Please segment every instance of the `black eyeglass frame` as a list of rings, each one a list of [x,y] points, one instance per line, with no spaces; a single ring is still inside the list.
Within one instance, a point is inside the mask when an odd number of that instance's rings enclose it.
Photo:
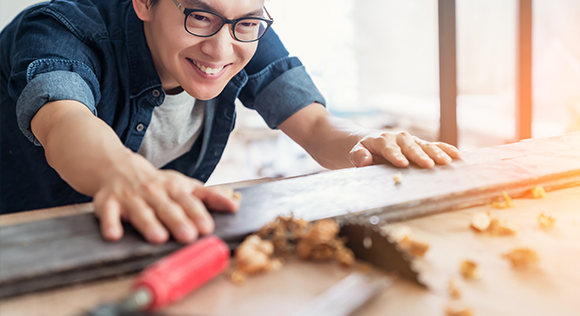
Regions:
[[[231,24],[231,33],[234,38],[238,41],[246,43],[258,41],[267,31],[273,23],[274,21],[273,19],[265,7],[263,7],[269,19],[254,17],[246,17],[232,20],[223,18],[223,17],[213,12],[207,10],[197,9],[192,9],[183,7],[177,0],[171,0],[177,7],[181,12],[185,14],[184,25],[185,30],[190,34],[199,37],[210,37],[218,33],[222,29],[225,24]],[[193,33],[187,29],[187,20],[190,14],[195,12],[202,12],[211,14],[221,19],[222,21],[221,25],[214,33],[207,35],[201,35]],[[235,30],[236,24],[240,22],[248,19],[255,20],[259,20],[265,22],[267,26],[262,34],[258,38],[251,40],[242,40],[237,37]]]

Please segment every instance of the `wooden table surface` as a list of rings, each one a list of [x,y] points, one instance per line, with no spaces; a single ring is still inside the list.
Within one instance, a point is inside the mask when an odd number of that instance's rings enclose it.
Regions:
[[[471,308],[474,315],[579,315],[580,301],[576,292],[580,279],[580,186],[548,192],[544,199],[523,198],[514,200],[515,208],[495,209],[489,205],[477,206],[386,225],[392,227],[398,225],[408,225],[418,239],[428,242],[431,246],[425,257],[416,262],[430,289],[423,289],[404,280],[398,280],[358,311],[355,315],[445,315],[445,308],[451,302],[459,302]],[[234,285],[222,275],[183,300],[163,310],[165,315],[291,315],[319,294],[348,275],[353,269],[344,269],[333,263],[316,263],[291,260],[281,270],[250,278],[242,285]],[[75,315],[107,301],[114,301],[128,295],[134,276],[128,276],[117,279],[95,282],[13,297],[0,300],[0,315]],[[475,232],[468,227],[473,214],[479,211],[491,211],[494,216],[504,218],[517,226],[519,232],[515,236],[497,237]],[[501,254],[517,247],[530,247],[541,256],[537,267],[521,271],[513,270]],[[463,280],[459,272],[459,263],[467,258],[478,263],[482,275],[476,280]],[[80,212],[91,212],[90,205],[79,205],[55,209],[48,213],[64,216]],[[542,211],[556,217],[555,226],[546,231],[538,226],[537,217]],[[40,211],[16,216],[2,215],[0,221],[2,225],[29,216],[26,220],[45,216],[47,212]],[[452,301],[446,289],[449,279],[454,279],[462,294],[462,299]]]
[[[362,308],[356,315],[445,315],[444,309],[451,300],[447,291],[448,280],[452,277],[462,293],[461,303],[471,307],[475,315],[577,315],[580,309],[577,291],[580,277],[580,186],[551,192],[543,199],[516,199],[514,209],[495,209],[490,206],[481,206],[430,216],[389,225],[405,225],[410,227],[417,238],[428,242],[431,246],[425,257],[417,262],[431,288],[427,290],[400,279]],[[289,262],[280,270],[250,278],[242,285],[234,285],[224,276],[219,277],[186,298],[162,311],[168,315],[290,315],[310,300],[348,275],[351,270],[340,268],[336,263],[314,263],[295,260]],[[106,301],[114,301],[128,294],[134,276],[108,280],[0,300],[0,315],[74,315]],[[519,231],[515,236],[495,237],[472,231],[469,227],[472,215],[479,211],[491,211],[495,216],[505,218],[516,225]],[[501,255],[515,247],[530,247],[537,251],[541,259],[537,267],[522,271],[513,270]],[[466,258],[479,263],[481,275],[478,280],[463,280],[459,273],[459,263]],[[555,226],[547,231],[537,225],[537,216],[544,211],[556,217]]]

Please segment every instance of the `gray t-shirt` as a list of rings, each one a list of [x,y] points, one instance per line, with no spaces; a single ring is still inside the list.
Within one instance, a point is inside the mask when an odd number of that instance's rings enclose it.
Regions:
[[[138,152],[154,165],[157,168],[162,167],[190,150],[192,146],[202,131],[205,111],[205,101],[197,100],[184,91],[175,95],[166,95],[163,104],[155,108],[153,112],[151,121]]]

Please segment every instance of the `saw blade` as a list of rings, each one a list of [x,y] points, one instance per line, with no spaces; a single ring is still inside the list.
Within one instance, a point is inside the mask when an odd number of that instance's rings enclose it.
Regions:
[[[403,277],[423,287],[427,286],[421,281],[419,273],[415,269],[413,263],[413,257],[400,248],[398,244],[378,225],[378,220],[368,219],[360,219],[356,218],[342,218],[340,222],[341,228],[339,235],[346,238],[345,245],[353,251],[356,258],[367,262],[380,269]]]

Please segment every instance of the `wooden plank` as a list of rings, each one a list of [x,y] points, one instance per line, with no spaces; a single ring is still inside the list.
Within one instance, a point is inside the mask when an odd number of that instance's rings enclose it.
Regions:
[[[423,275],[430,280],[431,289],[425,289],[401,279],[356,312],[356,316],[402,315],[441,316],[450,300],[446,287],[451,277],[463,295],[460,300],[472,309],[474,315],[511,316],[515,315],[538,316],[550,315],[575,316],[580,308],[575,292],[580,280],[580,246],[577,242],[580,238],[580,186],[551,192],[543,199],[516,199],[514,208],[498,210],[486,205],[414,219],[400,223],[388,224],[393,226],[403,224],[411,228],[414,236],[429,243],[431,247],[424,258],[417,262]],[[267,315],[276,314],[291,315],[318,295],[338,282],[353,270],[341,268],[336,262],[308,262],[291,259],[279,270],[248,278],[243,285],[234,285],[226,276],[220,276],[184,299],[160,311],[164,315],[237,315]],[[77,315],[104,302],[113,302],[129,295],[133,277],[95,282],[9,298],[0,300],[0,315],[22,315],[31,316],[56,315]],[[519,229],[515,236],[496,237],[472,231],[468,226],[474,212],[489,212],[508,220]],[[540,259],[538,267],[530,270],[516,271],[500,256],[512,247],[531,247],[538,252]],[[466,259],[474,260],[480,267],[480,279],[464,280],[459,274],[459,263]],[[536,219],[540,212],[546,212],[557,218],[554,227],[548,230],[539,228]]]
[[[446,211],[466,206],[488,203],[491,196],[501,196],[502,190],[519,192],[533,185],[547,183],[553,188],[578,185],[580,172],[580,132],[563,136],[541,139],[466,152],[463,158],[447,166],[438,166],[428,170],[412,167],[400,170],[387,166],[381,166],[333,171],[242,188],[243,200],[239,211],[235,214],[213,214],[216,222],[216,234],[228,242],[235,243],[278,215],[294,213],[296,216],[311,220],[329,217],[362,214],[370,210],[391,221]],[[0,297],[67,284],[72,281],[62,276],[75,272],[74,282],[127,272],[124,266],[134,267],[141,265],[138,260],[159,257],[180,246],[173,241],[161,246],[147,244],[134,230],[127,228],[126,236],[118,243],[104,243],[100,236],[97,220],[90,214],[80,215],[3,227],[0,231]],[[399,170],[403,175],[403,182],[396,185],[392,178]]]

